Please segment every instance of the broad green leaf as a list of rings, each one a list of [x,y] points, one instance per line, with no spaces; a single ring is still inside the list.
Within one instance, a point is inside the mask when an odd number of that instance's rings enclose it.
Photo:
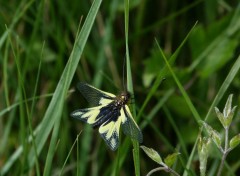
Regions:
[[[164,163],[169,167],[170,167],[174,164],[176,160],[178,155],[180,155],[180,153],[176,152],[178,153],[174,153],[169,155],[164,159]]]
[[[141,146],[141,147],[143,150],[151,159],[159,164],[163,163],[162,160],[161,156],[158,154],[158,152],[151,148],[145,147],[146,146]]]
[[[235,136],[230,140],[230,141],[229,145],[231,149],[233,149],[239,145],[240,143],[240,134],[239,134]]]

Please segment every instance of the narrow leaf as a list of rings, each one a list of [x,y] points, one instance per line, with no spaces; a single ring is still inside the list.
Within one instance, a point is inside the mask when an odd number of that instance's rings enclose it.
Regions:
[[[225,105],[223,112],[224,117],[226,117],[230,114],[231,110],[232,100],[233,95],[231,95],[233,94],[229,95],[228,99]]]
[[[161,156],[158,154],[158,152],[151,148],[145,147],[146,146],[141,146],[141,147],[143,150],[151,159],[159,164],[163,163],[162,160]]]
[[[215,111],[217,116],[219,120],[225,129],[226,127],[227,129],[227,125],[226,120],[223,115],[216,106],[215,108]]]
[[[233,149],[239,145],[240,143],[240,134],[239,134],[235,136],[230,140],[230,141],[229,145],[231,149]]]
[[[178,155],[179,155],[181,154],[177,152],[172,154],[171,154],[167,156],[164,160],[164,163],[169,167],[170,167],[174,164],[176,160]]]

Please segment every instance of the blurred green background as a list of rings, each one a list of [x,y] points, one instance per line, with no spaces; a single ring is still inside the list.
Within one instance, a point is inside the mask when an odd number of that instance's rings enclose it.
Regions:
[[[69,1],[1,0],[0,5],[0,133],[0,175],[134,175],[134,165],[132,153],[132,145],[128,137],[121,135],[121,146],[119,151],[115,152],[110,151],[104,143],[97,130],[93,130],[90,126],[71,118],[69,114],[75,109],[88,107],[88,104],[76,89],[76,84],[80,81],[85,81],[107,92],[118,93],[123,89],[123,61],[126,56],[124,15],[124,1],[116,0],[94,1],[100,8],[90,10],[91,4],[95,7],[92,1],[81,1],[73,0]],[[143,145],[153,148],[163,156],[176,151],[180,152],[179,160],[175,163],[174,168],[179,174],[183,173],[199,131],[199,125],[186,99],[182,94],[165,64],[156,42],[158,42],[167,59],[172,58],[171,67],[176,75],[202,120],[207,117],[207,122],[221,133],[222,129],[211,107],[216,106],[222,110],[229,94],[234,93],[233,104],[239,106],[240,79],[238,70],[240,66],[240,4],[238,0],[199,0],[195,1],[185,0],[180,1],[174,0],[163,1],[131,0],[129,6],[129,21],[128,42],[134,93],[134,102],[138,119],[138,123],[142,130],[144,138]],[[227,157],[227,166],[223,171],[223,175],[236,175],[240,171],[239,146]],[[209,175],[215,175],[220,161],[220,154],[213,145],[208,167]],[[145,175],[157,165],[140,150],[140,167],[141,175]],[[199,175],[199,166],[197,153],[195,152],[188,175]],[[239,110],[237,109],[230,135],[238,134],[240,130]],[[87,15],[91,16],[92,12],[98,13],[96,17],[91,18],[87,21]],[[94,26],[83,25],[86,21]],[[158,174],[168,175],[168,173],[159,172]],[[35,136],[32,143],[31,135]],[[80,38],[76,37],[80,31]],[[180,47],[182,41],[186,42]]]

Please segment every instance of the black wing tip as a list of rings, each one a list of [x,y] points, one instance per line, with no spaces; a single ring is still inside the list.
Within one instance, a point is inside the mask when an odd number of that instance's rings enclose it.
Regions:
[[[74,111],[70,113],[70,115],[72,118],[76,118],[77,117],[73,114],[77,111]]]
[[[88,83],[81,81],[79,82],[78,82],[76,87],[81,91],[81,89],[87,85],[88,85]]]

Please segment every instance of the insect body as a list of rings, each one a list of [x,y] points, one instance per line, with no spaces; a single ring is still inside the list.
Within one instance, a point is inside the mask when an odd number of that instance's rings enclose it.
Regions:
[[[87,100],[87,101],[95,106],[95,107],[83,109],[78,109],[71,113],[71,116],[92,125],[95,129],[99,127],[99,132],[101,136],[105,141],[108,146],[114,151],[118,148],[119,144],[119,131],[122,126],[123,133],[127,135],[141,143],[143,139],[141,131],[136,123],[133,118],[127,104],[130,98],[130,93],[124,92],[118,96],[116,96],[110,93],[102,91],[88,84],[84,83],[79,83],[78,88],[82,94]]]

